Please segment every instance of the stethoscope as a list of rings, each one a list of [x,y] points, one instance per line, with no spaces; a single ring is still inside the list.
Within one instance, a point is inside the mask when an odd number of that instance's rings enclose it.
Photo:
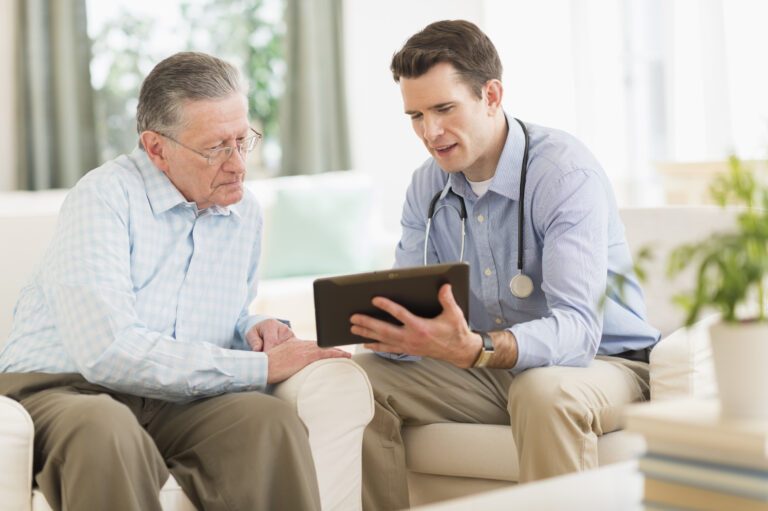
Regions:
[[[523,272],[524,193],[528,162],[529,142],[529,134],[523,122],[515,118],[521,127],[524,135],[525,144],[523,158],[521,166],[521,173],[519,189],[518,255],[517,262],[518,273],[511,279],[509,286],[511,293],[518,298],[527,298],[532,294],[534,287],[532,279]],[[465,226],[467,215],[464,198],[452,191],[449,180],[444,189],[436,193],[430,202],[425,232],[424,251],[424,264],[426,265],[431,224],[435,214],[444,207],[449,207],[458,213],[461,221],[461,237],[459,262],[463,261],[465,242]],[[448,194],[452,194],[458,198],[460,209],[445,202],[438,207],[440,199],[448,196]]]

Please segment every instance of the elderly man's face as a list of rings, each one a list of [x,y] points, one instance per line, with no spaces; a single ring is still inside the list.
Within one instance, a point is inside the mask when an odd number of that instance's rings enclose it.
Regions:
[[[163,152],[167,164],[161,169],[187,200],[195,202],[200,210],[215,204],[223,207],[238,203],[244,195],[243,184],[246,168],[244,157],[238,150],[233,150],[230,156],[210,164],[204,155],[208,155],[220,148],[229,146],[235,148],[244,140],[253,135],[248,122],[248,110],[247,101],[244,95],[237,93],[222,99],[214,100],[188,101],[183,107],[182,126],[175,138],[179,144],[166,137]]]

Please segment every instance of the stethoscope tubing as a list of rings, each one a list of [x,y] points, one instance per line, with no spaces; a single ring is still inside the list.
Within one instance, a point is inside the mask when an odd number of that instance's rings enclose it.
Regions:
[[[424,247],[424,265],[428,264],[428,252],[429,238],[433,219],[436,213],[443,207],[450,207],[458,212],[461,223],[461,240],[459,261],[463,261],[465,242],[467,212],[464,199],[451,189],[449,180],[444,189],[436,193],[430,201],[426,223]],[[524,209],[524,200],[529,154],[529,135],[525,124],[520,120],[515,118],[522,129],[525,143],[521,168],[518,208],[519,219],[518,224],[518,243],[517,264],[518,274],[510,284],[513,294],[517,295],[514,289],[515,278],[521,277],[525,279],[527,285],[532,285],[529,278],[523,272],[524,259],[523,255]],[[451,193],[459,199],[459,209],[446,203],[438,206],[438,202]],[[530,295],[529,291],[521,298]]]

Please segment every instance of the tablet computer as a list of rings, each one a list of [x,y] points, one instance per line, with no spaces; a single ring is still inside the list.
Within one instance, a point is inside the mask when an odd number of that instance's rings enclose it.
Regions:
[[[385,297],[401,305],[417,316],[429,318],[439,315],[442,311],[437,295],[442,284],[450,283],[456,301],[468,319],[469,295],[469,265],[465,263],[450,263],[429,265],[323,278],[314,281],[314,294],[315,314],[318,345],[324,347],[370,342],[370,340],[351,334],[349,318],[356,313],[361,313],[396,324],[401,324],[394,317],[372,305],[371,300],[377,296]]]

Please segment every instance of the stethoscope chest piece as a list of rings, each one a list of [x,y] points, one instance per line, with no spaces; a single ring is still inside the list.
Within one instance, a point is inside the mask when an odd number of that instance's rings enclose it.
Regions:
[[[509,286],[511,293],[518,298],[527,298],[532,294],[534,287],[532,279],[523,273],[519,273],[511,279]]]

